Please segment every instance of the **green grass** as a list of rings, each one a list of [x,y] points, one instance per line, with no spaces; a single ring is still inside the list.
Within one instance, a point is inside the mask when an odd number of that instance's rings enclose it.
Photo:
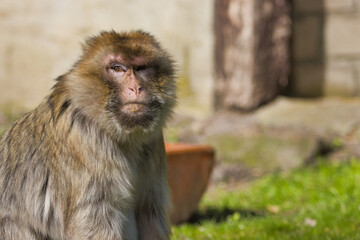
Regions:
[[[353,160],[348,163],[334,164],[321,163],[315,166],[285,174],[272,175],[264,177],[245,189],[227,190],[218,186],[206,194],[200,205],[197,215],[197,223],[180,225],[172,228],[173,234],[172,240],[194,239],[198,240],[213,239],[262,239],[266,240],[297,239],[326,239],[353,240],[360,239],[360,161]]]

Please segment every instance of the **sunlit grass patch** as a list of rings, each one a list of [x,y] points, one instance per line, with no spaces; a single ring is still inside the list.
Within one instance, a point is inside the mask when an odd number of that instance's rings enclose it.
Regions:
[[[228,190],[220,188],[212,189],[203,199],[198,212],[198,222],[190,224],[184,224],[173,228],[173,239],[275,239],[360,239],[360,161],[353,160],[348,163],[334,164],[321,163],[316,166],[294,171],[288,174],[276,174],[267,176],[259,180],[246,189]]]

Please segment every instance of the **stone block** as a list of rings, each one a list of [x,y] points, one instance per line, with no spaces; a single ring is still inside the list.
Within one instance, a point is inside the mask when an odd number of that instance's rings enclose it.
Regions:
[[[301,13],[308,12],[306,13],[313,12],[322,12],[324,8],[323,0],[295,0],[294,3],[294,9],[296,13]],[[343,0],[339,0],[341,1]]]
[[[309,16],[298,18],[294,23],[293,45],[294,57],[296,61],[303,61],[317,59],[321,57],[321,50],[322,28],[322,24],[321,17],[316,15],[309,15]]]
[[[248,136],[245,136],[240,133],[224,133],[212,136],[206,139],[216,150],[218,158],[221,161],[234,164],[241,164],[249,168],[257,169],[258,172],[265,173],[272,172],[278,170],[288,170],[302,166],[305,162],[314,156],[317,151],[319,143],[315,137],[310,137],[303,132],[290,129],[276,129],[272,128],[264,131],[260,131]]]
[[[352,0],[325,0],[324,2],[325,8],[327,11],[334,12],[349,12],[354,11],[354,1]]]
[[[27,103],[32,109],[47,94],[54,78],[68,70],[77,59],[80,52],[80,44],[86,36],[96,34],[100,31],[113,29],[117,31],[140,29],[150,32],[158,38],[178,62],[178,76],[188,76],[191,86],[196,94],[191,106],[203,112],[211,108],[213,73],[213,35],[212,31],[213,17],[213,1],[201,0],[197,1],[189,0],[177,0],[173,1],[161,0],[150,2],[135,0],[125,4],[121,1],[111,0],[105,5],[102,0],[82,1],[75,1],[68,0],[58,1],[36,0],[31,1],[23,0],[14,1],[4,0],[0,5],[0,105],[10,101],[15,101],[21,104]],[[4,59],[7,53],[2,50],[13,44],[14,58],[10,61],[16,63],[16,68],[6,68],[9,58]],[[183,50],[189,48],[189,54],[185,55]],[[20,66],[22,70],[22,75],[18,73]],[[19,57],[21,52],[24,57]],[[201,102],[201,108],[197,105]]]
[[[355,96],[357,88],[355,79],[353,66],[352,62],[348,61],[329,61],[326,66],[324,86],[324,96]]]
[[[355,76],[353,77],[355,77],[356,91],[356,96],[360,96],[360,59],[356,61],[355,64],[354,72]]]
[[[330,56],[355,57],[360,55],[360,15],[351,15],[351,16],[335,14],[330,14],[327,18],[327,22],[325,26],[325,30],[326,54]]]
[[[347,136],[359,122],[360,116],[360,98],[326,98],[314,100],[312,99],[299,99],[277,98],[277,100],[261,109],[256,114],[256,118],[263,127],[287,127],[296,126],[305,131],[307,130],[325,140],[330,140],[336,137],[340,137]]]
[[[241,169],[234,169],[234,171],[241,175],[249,175],[240,170],[245,169],[249,174],[258,176],[262,174],[279,170],[287,170],[301,166],[310,159],[318,152],[319,142],[319,138],[315,135],[301,127],[297,128],[287,124],[284,128],[280,125],[275,126],[262,124],[262,120],[256,113],[273,105],[270,103],[252,114],[243,114],[222,111],[212,117],[204,126],[203,134],[200,141],[211,144],[216,151],[218,162],[241,166]],[[231,171],[226,171],[222,176],[214,176],[214,178],[225,180],[232,177],[235,173]],[[288,116],[275,117],[274,123],[285,121],[294,114],[288,112]],[[226,172],[230,174],[226,177]]]
[[[299,63],[294,66],[293,80],[290,86],[291,86],[290,90],[292,95],[299,97],[314,97],[323,95],[324,73],[324,66],[320,63],[316,64],[312,63],[306,64],[301,64]]]
[[[272,0],[251,1],[243,0],[217,0],[215,3],[215,25],[216,45],[215,43],[216,55],[215,60],[217,80],[215,86],[215,104],[217,109],[222,108],[230,109],[247,110],[253,109],[264,103],[271,101],[278,93],[281,87],[287,86],[290,63],[289,43],[291,31],[290,1],[286,0],[280,0],[276,1]]]
[[[15,39],[11,42],[2,42],[5,47],[1,50],[1,54],[6,59],[5,64],[0,69],[1,75],[5,77],[0,79],[0,90],[5,89],[7,90],[0,93],[0,102],[4,103],[9,102],[15,102],[20,99],[21,105],[31,107],[37,104],[43,98],[45,94],[38,94],[41,92],[48,92],[51,87],[54,83],[53,79],[49,77],[52,70],[57,60],[51,58],[51,44],[36,37],[31,38],[19,38]],[[26,101],[22,102],[24,99],[28,99]]]

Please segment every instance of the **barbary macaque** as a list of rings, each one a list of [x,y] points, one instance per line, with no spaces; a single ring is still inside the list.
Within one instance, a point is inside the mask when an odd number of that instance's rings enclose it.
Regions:
[[[166,160],[162,130],[171,113],[176,100],[174,74],[174,63],[170,56],[150,34],[139,31],[120,33],[109,31],[89,38],[84,44],[82,56],[67,73],[57,78],[56,83],[49,94],[38,107],[14,123],[0,138],[0,240],[7,240],[136,240],[140,239],[159,240],[170,239],[170,229],[168,211],[170,201],[166,170]]]

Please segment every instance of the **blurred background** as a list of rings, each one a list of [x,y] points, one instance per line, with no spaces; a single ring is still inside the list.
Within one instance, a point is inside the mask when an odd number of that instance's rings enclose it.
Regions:
[[[195,93],[197,108],[204,112],[209,112],[211,108],[212,88],[214,80],[214,63],[213,2],[205,0],[198,1],[184,0],[173,1],[161,0],[149,2],[139,0],[135,1],[113,0],[104,2],[100,0],[80,1],[59,1],[37,0],[29,2],[25,0],[15,1],[0,0],[0,56],[0,105],[9,104],[31,108],[35,107],[46,94],[54,83],[53,79],[69,70],[82,51],[80,45],[86,37],[97,34],[101,31],[108,30],[124,31],[141,29],[150,32],[157,37],[175,58],[179,66],[179,78],[187,95]]]
[[[268,173],[285,172],[312,163],[320,157],[336,162],[360,157],[360,0],[159,0],[155,1],[135,0],[87,0],[73,1],[31,0],[0,0],[0,127],[0,131],[21,114],[36,107],[49,91],[56,77],[69,70],[80,54],[80,45],[86,37],[96,34],[103,30],[123,31],[141,29],[152,33],[175,58],[178,65],[178,90],[179,102],[173,119],[166,130],[166,141],[171,142],[183,142],[209,144],[215,148],[217,162],[211,179],[212,183],[248,181]]]
[[[360,95],[360,47],[359,0],[261,0],[254,1],[236,0],[175,0],[171,1],[159,0],[151,2],[140,0],[129,1],[113,0],[105,2],[99,0],[77,1],[17,0],[19,1],[0,0],[0,106],[11,105],[30,109],[36,106],[54,84],[53,79],[70,69],[80,53],[80,44],[87,37],[105,30],[123,31],[137,29],[148,31],[155,35],[176,58],[179,68],[178,80],[180,100],[179,111],[203,116],[212,114],[215,108],[253,109],[271,100],[279,94],[295,97],[342,96],[355,97]]]
[[[132,1],[118,0],[103,1],[97,0],[80,1],[18,0],[0,0],[0,125],[2,129],[23,113],[36,107],[49,91],[56,77],[68,71],[81,53],[81,44],[87,37],[105,30],[123,31],[141,29],[153,33],[176,59],[178,67],[178,90],[179,102],[173,119],[166,130],[166,141],[171,142],[184,142],[210,144],[217,152],[218,167],[213,175],[214,179],[245,178],[249,175],[261,175],[266,172],[290,169],[311,161],[320,154],[340,156],[344,158],[359,154],[353,143],[357,136],[360,114],[359,108],[360,86],[360,0],[162,0],[152,1],[136,0]],[[339,153],[337,145],[350,146]]]
[[[312,0],[242,1],[176,0],[172,1],[160,0],[152,2],[137,0],[131,2],[115,0],[104,2],[99,0],[81,1],[58,1],[36,0],[29,2],[24,0],[14,1],[1,0],[0,11],[0,80],[0,104],[13,104],[30,108],[36,106],[53,84],[52,80],[69,69],[80,53],[80,44],[87,36],[111,29],[122,31],[140,29],[153,33],[175,57],[179,66],[179,86],[180,100],[191,104],[180,105],[202,114],[210,114],[216,105],[243,109],[252,109],[272,98],[279,93],[299,97],[336,96],[359,96],[360,29],[358,0]],[[229,91],[228,96],[223,96],[225,91]]]

